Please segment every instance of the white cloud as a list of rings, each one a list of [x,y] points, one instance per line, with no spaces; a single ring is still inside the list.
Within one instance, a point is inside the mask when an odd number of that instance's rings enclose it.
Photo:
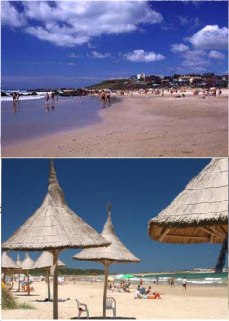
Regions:
[[[212,50],[217,49],[227,49],[228,43],[228,28],[224,27],[221,28],[217,25],[206,25],[206,26],[193,35],[192,37],[188,38],[188,39],[195,48],[202,49],[208,49]]]
[[[100,59],[104,59],[109,57],[112,55],[109,53],[101,53],[97,51],[93,50],[95,51],[90,52],[89,56],[93,58]]]
[[[222,53],[218,51],[213,50],[209,52],[208,56],[211,58],[219,60],[222,60],[226,58],[226,56]]]
[[[134,62],[152,62],[159,61],[165,59],[165,57],[164,56],[160,54],[156,54],[156,53],[152,51],[150,52],[146,52],[142,49],[138,49],[124,55],[127,60]]]
[[[189,48],[188,46],[181,43],[177,44],[172,44],[171,47],[171,51],[174,53],[182,53],[190,49]]]
[[[144,24],[155,24],[160,23],[164,20],[161,14],[153,10],[146,1],[140,1],[136,2],[130,1],[102,1],[98,3],[97,1],[41,1],[23,1],[21,4],[21,13],[16,5],[7,3],[3,12],[3,19],[7,20],[7,11],[11,11],[6,7],[11,6],[11,10],[15,15],[23,15],[27,22],[28,26],[22,30],[42,40],[46,40],[59,46],[65,46],[72,47],[76,45],[80,45],[86,43],[95,37],[105,34],[117,34],[131,32],[138,30],[139,25]],[[8,25],[14,25],[14,19],[8,20]]]
[[[182,57],[181,66],[187,67],[191,70],[196,71],[203,71],[208,67],[210,63],[208,59],[207,58],[207,54],[205,50],[193,49],[195,50],[189,50],[183,53],[182,52]]]
[[[17,10],[10,2],[6,1],[2,1],[1,4],[1,21],[2,25],[7,25],[13,27],[20,27],[25,25],[26,23],[26,21],[23,14],[18,12]]]

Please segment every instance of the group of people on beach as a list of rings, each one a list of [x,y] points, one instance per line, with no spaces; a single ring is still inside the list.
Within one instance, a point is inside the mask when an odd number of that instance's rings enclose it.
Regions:
[[[58,101],[58,95],[53,92],[49,93],[47,92],[45,96],[45,111],[46,113],[50,111],[51,110],[53,111],[55,108],[55,100]]]
[[[152,291],[151,286],[149,286],[147,290],[142,286],[139,284],[136,290],[134,297],[136,299],[161,299],[161,295],[164,293],[160,293],[157,291]]]
[[[99,93],[99,97],[102,102],[102,108],[105,108],[110,106],[111,102],[111,93],[107,91],[103,90]]]
[[[215,96],[221,97],[222,93],[222,91],[220,87],[218,90],[215,88],[209,88],[211,89],[207,89],[199,90],[197,89],[193,90],[193,94],[194,96],[198,96],[198,94],[201,98],[205,99],[205,97],[210,96],[217,97]]]

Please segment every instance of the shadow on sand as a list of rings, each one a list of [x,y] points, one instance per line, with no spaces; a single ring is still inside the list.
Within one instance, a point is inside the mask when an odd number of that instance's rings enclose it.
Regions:
[[[28,297],[39,296],[41,295],[35,294],[29,294],[31,295],[25,294],[18,294],[17,292],[17,295],[15,291],[15,296],[20,297],[25,297],[23,296]]]
[[[121,320],[136,320],[136,318],[127,317],[123,317],[119,316],[121,317],[106,317],[105,319]],[[89,317],[89,319],[90,319],[97,320],[95,319],[99,320],[103,319],[102,315],[101,317]],[[74,317],[72,318],[71,319],[71,320],[78,319],[78,317]],[[85,317],[80,317],[80,319],[88,319]]]

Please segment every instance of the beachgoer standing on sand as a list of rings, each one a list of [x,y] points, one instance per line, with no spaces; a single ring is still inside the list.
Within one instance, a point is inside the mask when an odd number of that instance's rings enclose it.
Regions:
[[[99,95],[100,98],[103,103],[103,108],[105,108],[105,92],[102,90]]]
[[[14,91],[12,95],[13,101],[13,102],[16,101],[16,97],[17,95]]]
[[[48,102],[49,100],[49,93],[47,92],[45,96],[45,101]]]
[[[187,283],[187,281],[185,277],[183,277],[183,281],[182,282],[183,286],[183,290],[186,291]]]

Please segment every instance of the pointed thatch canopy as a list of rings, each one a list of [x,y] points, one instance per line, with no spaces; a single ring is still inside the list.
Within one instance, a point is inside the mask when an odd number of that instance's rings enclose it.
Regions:
[[[107,241],[111,242],[111,245],[106,248],[105,247],[94,249],[84,249],[79,253],[73,256],[73,259],[80,260],[96,261],[104,264],[105,268],[104,288],[103,303],[103,317],[106,317],[106,311],[105,307],[106,303],[107,285],[108,276],[109,270],[109,265],[113,263],[127,263],[131,262],[136,263],[141,261],[131,253],[123,244],[119,239],[116,234],[111,220],[111,214],[110,210],[112,205],[108,205],[108,217],[101,234]]]
[[[25,256],[24,260],[21,263],[21,269],[27,271],[33,269],[34,262],[30,257],[28,253],[26,253]]]
[[[2,269],[18,269],[21,267],[16,264],[18,263],[15,263],[11,257],[6,253],[8,252],[3,252],[1,258],[1,265]]]
[[[53,163],[52,161],[51,164],[48,191],[40,208],[17,230],[15,232],[7,241],[2,243],[2,248],[6,250],[31,250],[29,251],[48,250],[70,248],[82,248],[104,246],[110,245],[97,232],[72,211],[67,205],[64,198],[64,195],[58,183]]]
[[[3,280],[4,284],[6,280],[6,275],[7,271],[9,271],[11,275],[15,271],[21,268],[17,265],[13,260],[7,253],[8,252],[4,252],[2,253],[1,262],[1,268],[3,272]],[[12,287],[13,285],[13,277],[12,279]]]
[[[175,198],[173,202],[156,217],[150,220],[148,226],[148,235],[154,240],[171,243],[200,243],[204,242],[221,243],[228,237],[228,161],[225,157],[218,159],[213,159],[199,174],[190,181],[184,190]]]
[[[43,252],[40,256],[35,262],[33,266],[33,269],[35,269],[50,268],[53,264],[53,257],[52,253],[51,253],[47,251],[43,251]],[[58,260],[58,267],[65,266],[65,264],[60,260]]]
[[[119,239],[116,234],[112,222],[111,217],[110,206],[108,209],[108,217],[101,234],[107,241],[111,242],[111,245],[107,247],[103,247],[95,249],[84,249],[79,253],[73,256],[74,259],[81,260],[88,260],[101,262],[108,261],[111,263],[120,263],[137,262],[141,261],[131,253],[123,244]]]
[[[26,221],[9,239],[2,244],[2,249],[6,250],[9,249],[27,251],[50,250],[53,254],[53,266],[54,270],[53,283],[53,318],[58,320],[58,281],[57,283],[58,273],[57,265],[58,259],[58,255],[61,250],[68,248],[83,248],[105,246],[110,244],[91,227],[73,212],[67,205],[64,198],[64,195],[58,183],[54,167],[53,161],[51,161],[49,181],[48,191],[39,209],[29,218]]]
[[[20,257],[18,253],[17,255],[16,264],[19,266],[21,266],[21,262],[22,262],[20,259]]]
[[[48,298],[49,302],[51,300],[50,283],[50,268],[52,267],[53,263],[53,257],[52,253],[44,250],[33,266],[34,269],[46,269],[47,273],[47,280],[48,294]],[[66,265],[60,260],[59,259],[57,263],[58,267],[62,267]]]

